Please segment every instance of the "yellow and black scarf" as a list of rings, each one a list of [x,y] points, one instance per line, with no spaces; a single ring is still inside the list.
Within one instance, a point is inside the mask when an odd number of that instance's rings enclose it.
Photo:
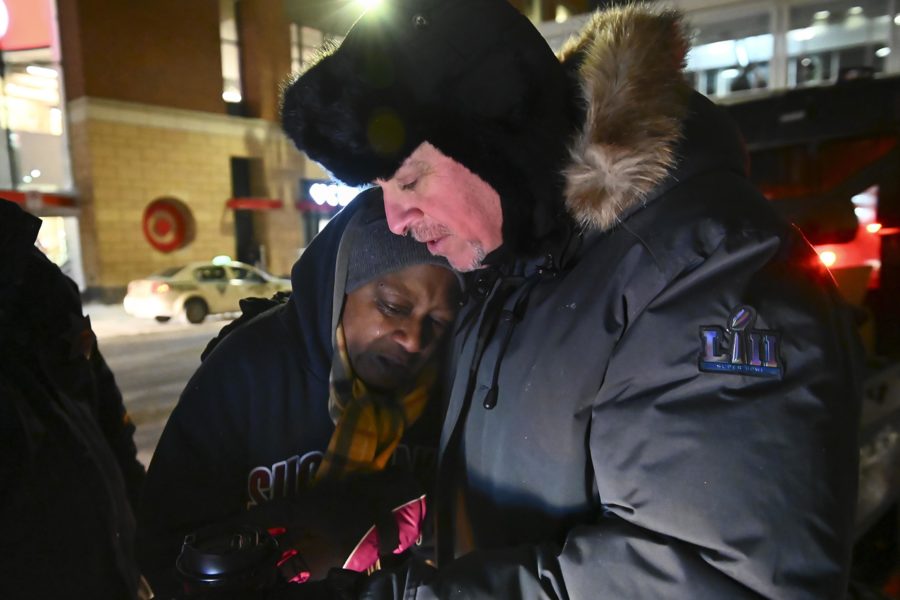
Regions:
[[[330,382],[329,413],[336,426],[317,474],[317,480],[328,478],[341,478],[351,473],[380,471],[385,467],[407,428],[421,416],[426,406],[436,378],[436,373],[433,363],[425,366],[412,388],[394,395],[378,393],[368,389],[362,380],[355,375],[349,361],[342,325],[338,324],[335,334],[335,356],[333,361]]]

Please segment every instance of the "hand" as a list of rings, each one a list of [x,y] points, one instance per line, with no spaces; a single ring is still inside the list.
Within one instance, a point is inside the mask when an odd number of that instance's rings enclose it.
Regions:
[[[415,559],[410,559],[399,568],[379,570],[369,576],[342,569],[332,569],[324,580],[302,584],[286,586],[272,593],[266,600],[389,600],[406,597],[406,591],[431,580],[437,571],[434,567]]]
[[[383,472],[355,476],[342,481],[324,481],[294,497],[274,500],[252,509],[239,518],[239,522],[265,528],[276,535],[281,551],[296,552],[296,557],[289,560],[299,563],[301,558],[309,574],[308,579],[313,581],[325,578],[333,568],[346,568],[362,572],[375,565],[380,556],[395,555],[415,543],[420,533],[425,510],[424,495],[408,473]],[[293,575],[283,572],[289,581]]]
[[[357,572],[341,569],[332,569],[324,579],[305,583],[282,586],[268,594],[265,600],[357,600],[359,585],[367,577]]]

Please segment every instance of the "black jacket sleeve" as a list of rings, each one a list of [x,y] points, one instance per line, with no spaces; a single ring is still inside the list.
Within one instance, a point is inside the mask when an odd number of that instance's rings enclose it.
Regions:
[[[149,468],[138,515],[137,556],[144,574],[158,598],[171,598],[181,587],[175,573],[175,562],[186,534],[208,524],[223,520],[244,511],[241,492],[244,488],[244,460],[241,454],[247,443],[245,431],[242,425],[246,417],[240,398],[252,398],[253,390],[247,372],[226,353],[220,352],[211,355],[190,380],[167,423]]]
[[[135,427],[125,408],[123,399],[112,372],[109,368],[98,347],[95,342],[89,359],[91,371],[93,372],[97,394],[97,404],[98,422],[121,470],[132,509],[136,512],[146,472],[144,467],[137,458],[137,449],[134,440]]]

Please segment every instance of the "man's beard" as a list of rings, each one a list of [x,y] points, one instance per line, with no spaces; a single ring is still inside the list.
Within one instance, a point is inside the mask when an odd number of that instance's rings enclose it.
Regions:
[[[464,272],[471,272],[483,268],[483,263],[486,257],[486,253],[482,245],[476,242],[469,242],[474,252],[474,255],[469,265],[465,268],[460,268],[459,271]]]
[[[446,226],[439,224],[423,225],[416,226],[407,231],[407,234],[418,242],[423,243],[451,235],[451,231]],[[477,270],[483,268],[483,262],[486,258],[486,254],[483,245],[476,241],[467,241],[468,245],[472,248],[474,254],[469,264],[459,267],[453,267],[462,272],[467,272]]]

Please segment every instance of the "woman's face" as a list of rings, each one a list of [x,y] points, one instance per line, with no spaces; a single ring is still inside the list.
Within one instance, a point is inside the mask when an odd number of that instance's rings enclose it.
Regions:
[[[460,295],[458,280],[450,270],[434,265],[419,264],[381,276],[369,282],[347,295],[342,316],[342,322],[349,360],[354,371],[368,387],[381,391],[392,391],[404,387],[414,381],[441,343],[457,313]]]

